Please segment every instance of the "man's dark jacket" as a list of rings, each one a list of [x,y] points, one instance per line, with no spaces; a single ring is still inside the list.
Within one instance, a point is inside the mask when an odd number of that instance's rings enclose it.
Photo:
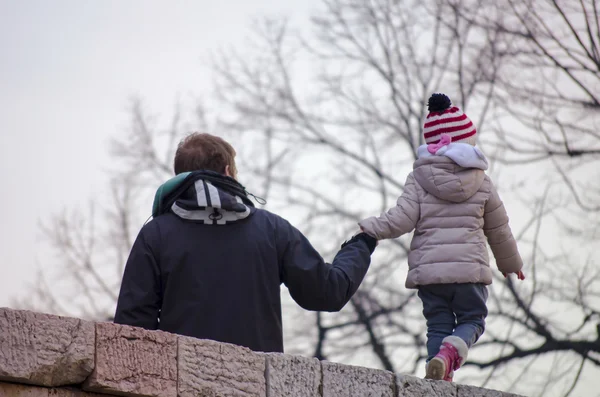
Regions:
[[[366,234],[359,234],[343,245],[331,264],[326,263],[301,232],[282,218],[265,210],[257,209],[248,198],[245,189],[234,180],[211,172],[197,171],[188,175],[165,197],[156,197],[154,219],[142,228],[133,246],[124,273],[115,318],[117,323],[242,345],[256,351],[283,352],[280,286],[284,282],[295,302],[307,310],[340,311],[359,287],[368,269],[376,241]]]

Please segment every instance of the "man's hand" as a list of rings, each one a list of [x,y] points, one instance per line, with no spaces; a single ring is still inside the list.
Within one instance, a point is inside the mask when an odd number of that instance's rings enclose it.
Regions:
[[[368,233],[366,233],[362,227],[358,227],[360,228],[360,230],[356,232],[353,236],[353,237],[358,235],[359,234],[364,233],[370,236]],[[376,245],[377,247],[379,244],[379,240],[377,240]]]
[[[341,248],[343,248],[347,245],[356,241],[361,240],[365,242],[369,248],[371,255],[378,244],[378,240],[375,238],[364,232],[360,231],[353,235],[353,237],[349,240],[345,241],[341,246]]]
[[[516,273],[518,279],[521,280],[525,280],[525,276],[523,272],[521,271],[520,271]],[[506,279],[508,276],[508,274],[503,272],[503,275]]]

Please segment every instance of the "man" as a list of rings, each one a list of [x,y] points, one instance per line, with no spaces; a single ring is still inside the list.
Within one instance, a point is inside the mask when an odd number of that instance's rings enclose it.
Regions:
[[[219,137],[196,133],[185,138],[177,148],[174,164],[175,177],[158,189],[153,208],[153,219],[142,228],[132,248],[125,270],[115,316],[117,323],[242,345],[256,351],[283,352],[280,286],[284,282],[295,301],[306,310],[327,311],[340,311],[357,290],[369,267],[371,255],[377,240],[361,232],[344,244],[331,265],[326,263],[304,236],[284,219],[265,210],[255,208],[243,186],[236,181],[235,151],[231,145]]]

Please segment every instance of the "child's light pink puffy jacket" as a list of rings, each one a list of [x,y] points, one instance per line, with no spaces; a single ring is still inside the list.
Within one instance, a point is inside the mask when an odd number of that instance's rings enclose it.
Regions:
[[[492,280],[486,238],[490,245],[500,272],[511,273],[521,270],[523,263],[509,225],[509,220],[502,202],[492,182],[483,169],[487,169],[487,163],[480,153],[486,165],[480,168],[469,168],[458,165],[453,159],[442,155],[437,155],[420,158],[414,163],[413,172],[408,176],[403,193],[393,208],[377,217],[368,218],[358,223],[365,232],[379,239],[396,238],[415,229],[408,258],[409,270],[405,287],[414,288],[420,285],[458,283],[478,283],[491,284]]]

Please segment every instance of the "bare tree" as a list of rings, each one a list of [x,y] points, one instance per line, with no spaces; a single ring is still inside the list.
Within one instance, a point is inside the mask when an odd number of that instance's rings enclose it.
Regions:
[[[413,2],[325,0],[323,12],[313,19],[313,35],[309,38],[296,36],[283,21],[272,21],[260,27],[255,59],[229,52],[216,64],[220,77],[219,93],[222,101],[229,103],[234,116],[229,128],[247,131],[253,125],[270,125],[277,141],[304,164],[312,162],[332,171],[302,169],[285,180],[285,187],[295,189],[286,202],[306,214],[304,227],[325,252],[336,250],[331,241],[321,242],[318,236],[350,231],[359,218],[387,208],[400,192],[407,169],[419,144],[426,99],[435,90],[454,93],[453,97],[471,115],[475,115],[486,149],[509,170],[512,163],[521,168],[532,161],[515,142],[530,141],[522,135],[536,132],[510,109],[533,108],[518,99],[529,98],[531,86],[515,78],[514,86],[506,87],[517,68],[535,75],[537,66],[514,54],[532,55],[526,44],[507,34],[515,9],[484,1],[460,2],[436,1]],[[529,195],[520,203],[530,215],[519,232],[521,249],[526,253],[531,282],[520,286],[497,278],[490,301],[490,331],[473,350],[471,366],[483,369],[472,374],[481,381],[515,390],[543,390],[540,395],[572,393],[586,364],[598,370],[598,283],[592,250],[586,266],[573,266],[577,259],[571,252],[555,253],[544,228],[560,228],[566,199],[550,194],[564,188],[563,175],[569,164],[561,163],[564,153],[549,153],[558,166],[553,173],[532,173],[543,180],[526,179]],[[408,372],[420,371],[424,356],[424,328],[414,294],[402,289],[407,248],[405,239],[381,245],[365,285],[342,315],[316,314],[312,353],[318,357],[370,363],[393,371]],[[513,123],[522,123],[523,134],[511,135],[503,130],[508,113]],[[545,374],[536,382],[520,385],[518,380],[535,373]],[[568,310],[569,319],[556,319],[551,310]],[[544,365],[549,356],[568,369]],[[506,101],[509,88],[517,91],[515,102]],[[532,86],[547,77],[527,77]],[[505,364],[518,362],[517,371]],[[565,96],[564,103],[577,101]]]
[[[460,13],[462,18],[481,27],[499,32],[497,37],[499,50],[505,60],[495,82],[497,112],[506,116],[494,126],[494,139],[501,152],[497,159],[506,162],[527,162],[548,163],[559,178],[563,186],[568,188],[579,206],[586,211],[600,211],[600,198],[598,188],[593,184],[586,183],[577,176],[596,171],[600,152],[600,115],[600,3],[596,0],[566,1],[544,0],[502,0],[484,2],[481,7],[486,11],[483,16],[467,7],[461,7]]]
[[[112,143],[111,153],[115,163],[108,173],[109,177],[108,191],[104,197],[91,200],[87,209],[65,210],[42,223],[41,230],[47,244],[61,266],[57,272],[48,271],[46,266],[41,266],[36,282],[32,286],[32,293],[17,302],[18,306],[42,309],[46,311],[96,320],[112,318],[126,259],[140,226],[150,213],[150,190],[161,180],[169,177],[169,156],[159,157],[155,141],[164,135],[151,126],[150,117],[143,112],[141,101],[133,100],[130,107],[131,121],[129,131],[122,137],[115,137]],[[179,112],[175,111],[168,136],[171,141],[179,134]]]
[[[517,1],[507,0],[484,3],[485,17],[477,16],[468,8],[462,8],[461,17],[484,28],[499,31],[498,45],[505,60],[495,82],[496,123],[491,126],[496,133],[488,137],[495,147],[494,158],[505,164],[529,164],[539,171],[531,173],[537,180],[528,183],[545,191],[544,196],[551,197],[555,208],[550,216],[543,220],[545,227],[555,231],[554,242],[566,241],[565,246],[577,246],[577,252],[555,250],[554,257],[547,257],[540,261],[539,255],[532,257],[536,278],[530,301],[550,305],[560,302],[570,319],[563,323],[540,318],[532,320],[543,338],[534,349],[539,353],[558,349],[575,352],[577,355],[556,355],[561,366],[570,368],[573,378],[564,389],[564,395],[574,394],[577,382],[587,365],[599,372],[597,348],[600,344],[600,312],[597,259],[593,246],[597,233],[600,198],[596,181],[600,148],[598,129],[600,122],[599,90],[600,82],[600,1]],[[528,300],[520,300],[515,299],[521,308]]]
[[[96,212],[58,217],[44,229],[70,277],[81,288],[66,290],[74,295],[54,296],[55,289],[39,282],[37,291],[50,310],[97,318],[110,317],[128,249],[148,211],[152,189],[169,176],[174,145],[185,131],[204,129],[226,133],[240,154],[241,182],[269,199],[269,208],[295,221],[324,255],[330,258],[341,242],[357,230],[356,221],[389,208],[400,193],[421,140],[426,99],[435,91],[447,92],[469,114],[479,129],[484,150],[500,165],[494,168],[505,194],[521,212],[517,233],[527,264],[528,282],[518,285],[498,277],[491,288],[489,326],[483,339],[473,348],[469,364],[457,380],[539,395],[568,395],[579,391],[581,373],[600,368],[600,348],[597,325],[600,321],[598,269],[589,234],[598,231],[585,225],[590,215],[580,210],[600,201],[578,200],[555,192],[565,191],[565,180],[574,185],[572,157],[595,161],[594,151],[583,151],[571,139],[571,127],[582,140],[595,136],[589,125],[566,118],[556,121],[542,116],[565,107],[594,111],[592,85],[573,96],[567,86],[581,87],[572,77],[560,81],[565,90],[551,94],[549,76],[538,72],[545,67],[544,52],[531,43],[532,33],[525,30],[535,6],[546,2],[513,2],[426,0],[401,2],[389,0],[325,0],[306,35],[294,31],[286,21],[270,20],[260,23],[245,51],[225,51],[215,57],[216,85],[214,104],[219,106],[218,119],[209,122],[204,105],[191,112],[191,126],[178,105],[167,129],[156,127],[137,101],[132,105],[132,128],[115,142],[112,153],[119,167],[114,170],[113,204],[92,206]],[[307,313],[287,305],[286,342],[289,350],[322,358],[379,367],[397,372],[422,373],[425,354],[425,324],[415,292],[404,288],[409,236],[380,244],[365,282],[346,309],[339,314]],[[511,187],[504,175],[543,159],[554,166],[553,172],[513,177],[520,186]],[[579,244],[579,252],[559,250],[558,240]],[[571,44],[557,35],[547,47]],[[510,123],[519,125],[523,134],[507,133]],[[550,137],[541,145],[528,135]],[[572,22],[578,32],[583,22]],[[554,142],[563,135],[562,145]]]

